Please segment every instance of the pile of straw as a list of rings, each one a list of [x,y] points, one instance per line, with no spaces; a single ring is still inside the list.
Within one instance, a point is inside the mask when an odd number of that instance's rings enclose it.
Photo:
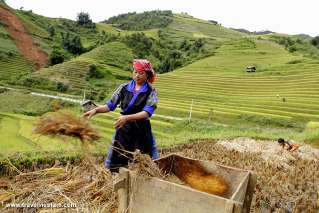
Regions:
[[[64,168],[52,168],[26,173],[22,173],[14,177],[11,183],[7,185],[7,189],[0,189],[0,202],[8,203],[43,204],[76,204],[71,208],[49,209],[58,212],[117,212],[117,201],[116,194],[113,190],[112,174],[103,167],[102,166],[98,166],[83,161],[79,166],[69,165]],[[23,209],[29,212],[37,212],[37,210],[46,210],[39,208],[29,208],[27,209]],[[18,209],[5,208],[0,211],[4,212],[11,212]]]
[[[70,113],[64,112],[55,112],[43,116],[39,119],[35,126],[34,132],[39,134],[46,135],[65,135],[74,137],[78,138],[82,141],[94,141],[99,139],[100,137],[96,130],[91,127],[86,119],[77,117]]]
[[[58,212],[72,212],[76,211],[83,212],[117,212],[117,195],[114,189],[113,181],[116,176],[112,175],[109,171],[105,169],[101,163],[96,161],[92,158],[88,157],[83,160],[80,165],[73,165],[69,164],[65,167],[54,167],[46,169],[23,173],[17,170],[18,174],[14,176],[10,184],[6,184],[6,188],[0,189],[0,203],[42,203],[46,204],[50,203],[59,204],[75,204],[76,208],[70,208],[52,209]],[[153,162],[149,156],[136,151],[131,153],[133,157],[129,169],[140,175],[152,177],[163,177],[163,176],[157,165]],[[14,209],[7,208],[0,210],[4,212],[10,212]],[[35,212],[42,209],[30,208],[26,210]]]
[[[138,150],[133,153],[133,160],[130,164],[129,162],[129,169],[137,173],[137,175],[142,176],[154,177],[165,178],[165,176],[160,169],[156,163],[151,159],[149,155],[143,154]]]

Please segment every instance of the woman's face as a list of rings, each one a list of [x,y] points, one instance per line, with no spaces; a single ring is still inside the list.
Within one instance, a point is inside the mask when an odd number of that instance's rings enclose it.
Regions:
[[[143,84],[147,79],[147,75],[145,71],[142,72],[138,72],[134,70],[133,73],[133,78],[137,84]]]

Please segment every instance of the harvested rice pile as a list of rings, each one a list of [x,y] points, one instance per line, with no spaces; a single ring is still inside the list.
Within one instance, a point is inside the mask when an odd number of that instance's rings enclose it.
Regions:
[[[161,171],[157,165],[153,162],[149,155],[142,154],[138,151],[133,153],[133,159],[132,163],[129,164],[129,169],[136,172],[138,175],[145,176],[154,177],[165,178],[165,176]]]
[[[38,121],[35,126],[34,132],[39,134],[46,135],[65,135],[74,137],[78,138],[82,141],[94,141],[99,139],[100,137],[96,130],[91,127],[86,119],[82,118],[79,118],[74,115],[70,113],[64,112],[55,112],[42,116]]]
[[[94,165],[87,162],[83,162],[78,166],[68,165],[64,168],[52,168],[26,173],[22,173],[14,177],[6,187],[0,188],[0,202],[9,203],[25,203],[30,204],[34,203],[41,204],[48,204],[52,203],[57,204],[75,204],[76,206],[72,208],[60,208],[49,209],[50,211],[59,212],[98,212],[117,212],[117,204],[116,195],[113,190],[112,174],[109,172],[97,162]],[[37,210],[45,210],[45,208],[7,208],[0,211],[3,212],[23,212],[23,210],[27,212],[37,212]]]
[[[259,153],[264,160],[280,166],[288,168],[294,165],[294,163],[297,159],[312,160],[318,161],[319,157],[319,149],[313,149],[310,145],[304,144],[299,143],[300,147],[298,151],[290,152],[282,148],[276,141],[272,141],[256,140],[244,137],[240,137],[232,140],[221,140],[217,141],[217,144],[221,145],[230,150],[235,150],[240,152]],[[296,142],[291,141],[292,144],[296,144]]]

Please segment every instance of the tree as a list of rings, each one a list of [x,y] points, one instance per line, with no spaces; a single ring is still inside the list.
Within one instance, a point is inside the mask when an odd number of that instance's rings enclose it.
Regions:
[[[314,37],[311,41],[311,44],[314,46],[318,47],[319,45],[319,36]]]
[[[81,27],[92,28],[96,28],[95,24],[94,24],[90,18],[89,14],[84,12],[79,12],[81,13],[78,13],[77,17],[77,21],[78,25],[83,26]]]

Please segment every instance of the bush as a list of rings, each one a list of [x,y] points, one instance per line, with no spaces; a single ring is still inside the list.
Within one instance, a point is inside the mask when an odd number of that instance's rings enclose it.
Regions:
[[[62,47],[69,52],[73,54],[77,55],[81,54],[85,52],[85,48],[82,45],[81,40],[79,35],[72,35],[69,33],[64,34],[64,33],[61,32],[62,43]]]
[[[96,65],[93,64],[89,66],[89,71],[87,75],[88,78],[95,78],[99,79],[104,77],[104,74],[98,70]]]
[[[289,48],[288,46],[288,51],[292,53],[293,52],[297,51],[297,48],[294,46],[290,46]]]
[[[57,82],[57,86],[56,87],[57,91],[62,92],[66,92],[68,90],[69,86],[61,82]]]
[[[62,53],[63,52],[57,49],[55,49],[51,52],[50,57],[50,65],[54,65],[56,64],[63,63],[65,59],[65,55]]]
[[[204,40],[201,38],[197,39],[194,43],[194,47],[195,51],[199,51],[204,45]]]

